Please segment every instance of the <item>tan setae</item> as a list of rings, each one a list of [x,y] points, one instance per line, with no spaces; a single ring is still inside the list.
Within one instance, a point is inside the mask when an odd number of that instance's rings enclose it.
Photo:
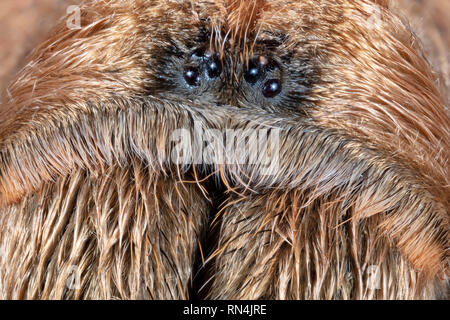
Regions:
[[[190,298],[233,299],[415,299],[446,298],[448,293],[450,184],[449,179],[450,122],[445,97],[436,74],[425,59],[419,42],[406,23],[383,0],[211,0],[193,1],[155,0],[87,1],[81,7],[81,28],[71,30],[64,19],[49,39],[34,51],[25,67],[10,86],[0,110],[0,299],[181,299]],[[262,144],[277,161],[239,161],[256,150],[241,147],[258,145],[254,132],[279,133],[279,139]],[[205,129],[201,141],[190,141],[187,153],[177,153],[179,143],[172,138],[178,128],[196,137],[198,127]],[[183,161],[185,155],[200,156],[202,161]],[[234,132],[233,148],[227,148],[230,138],[226,132]],[[205,148],[205,141],[219,142]]]

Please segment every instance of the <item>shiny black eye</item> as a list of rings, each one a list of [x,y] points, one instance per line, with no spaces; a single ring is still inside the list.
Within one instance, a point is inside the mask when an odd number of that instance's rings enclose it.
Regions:
[[[249,63],[247,71],[244,74],[244,78],[247,82],[251,84],[255,84],[262,76],[263,71],[261,67],[255,60],[250,60]]]
[[[207,70],[209,78],[214,79],[220,76],[220,75],[222,71],[220,63],[217,59],[213,59],[207,62]]]
[[[192,67],[187,67],[184,71],[184,78],[187,84],[191,86],[199,86],[201,81],[200,74],[198,68]]]
[[[281,92],[282,86],[280,80],[276,79],[271,79],[266,82],[263,87],[263,95],[267,98],[272,98],[276,96]]]

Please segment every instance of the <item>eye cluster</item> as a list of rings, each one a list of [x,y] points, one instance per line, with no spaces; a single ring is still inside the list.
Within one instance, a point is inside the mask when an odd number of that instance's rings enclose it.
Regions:
[[[278,64],[275,60],[262,56],[250,59],[250,60],[244,73],[244,78],[247,83],[251,86],[255,88],[260,88],[265,98],[273,98],[280,94],[282,90],[282,83],[279,75],[280,73],[280,68]]]
[[[223,62],[217,54],[203,47],[196,50],[189,54],[188,61],[184,66],[182,72],[182,78],[186,86],[185,88],[194,94],[207,93],[214,95],[214,88],[224,88],[224,85],[233,82],[224,80],[226,74],[232,75],[237,74],[242,78],[236,82],[237,92],[243,93],[249,100],[267,99],[268,102],[282,93],[282,74],[280,66],[275,59],[261,55],[252,58],[242,65],[237,68],[241,69],[234,72],[223,72],[226,67],[226,61],[233,60],[225,58]],[[223,80],[220,84],[213,84],[220,79]]]
[[[217,80],[222,73],[222,66],[217,54],[212,53],[208,50],[203,48],[195,50],[191,57],[193,63],[185,67],[183,71],[183,77],[186,84],[191,87],[199,87],[203,84],[205,84],[209,81]]]

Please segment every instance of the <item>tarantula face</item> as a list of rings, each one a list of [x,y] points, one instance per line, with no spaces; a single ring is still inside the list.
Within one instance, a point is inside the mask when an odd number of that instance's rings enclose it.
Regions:
[[[449,176],[450,122],[443,95],[436,86],[437,79],[408,25],[393,12],[385,0],[142,0],[105,1],[90,0],[81,5],[81,29],[73,30],[63,24],[29,57],[30,61],[13,82],[0,112],[0,298],[168,299],[172,298],[269,299],[384,299],[440,298],[446,295],[448,269],[450,186]],[[78,266],[82,285],[75,290],[65,287],[73,265]],[[380,271],[380,282],[372,283],[371,271]]]
[[[235,17],[224,17],[223,12],[229,9],[225,3],[213,1],[195,4],[184,2],[173,2],[173,10],[157,11],[159,15],[150,18],[157,23],[169,23],[174,28],[160,32],[146,31],[155,35],[149,39],[148,49],[151,54],[147,67],[147,90],[150,95],[172,96],[176,99],[184,99],[211,104],[211,108],[219,108],[225,106],[275,112],[280,115],[293,114],[301,114],[314,103],[310,95],[320,78],[319,62],[313,57],[319,54],[314,52],[307,34],[299,36],[298,30],[309,28],[304,21],[298,21],[287,29],[277,5],[260,7],[256,1],[235,9]],[[293,2],[282,5],[284,11],[292,15],[301,11],[300,5]]]

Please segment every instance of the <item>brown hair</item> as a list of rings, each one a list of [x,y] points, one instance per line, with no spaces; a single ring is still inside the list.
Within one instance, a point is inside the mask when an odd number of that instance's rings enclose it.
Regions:
[[[450,201],[448,165],[450,119],[434,73],[408,25],[389,9],[387,1],[352,0],[194,1],[125,1],[110,2],[88,1],[82,6],[82,29],[71,30],[62,22],[47,41],[37,48],[11,87],[0,112],[0,294],[1,298],[156,298],[187,298],[195,294],[208,298],[287,299],[400,299],[445,297],[447,288]],[[279,161],[263,168],[259,165],[240,165],[237,160],[243,150],[231,150],[222,163],[223,146],[207,150],[205,157],[215,160],[212,165],[176,165],[171,159],[174,149],[170,134],[182,127],[194,134],[194,122],[215,130],[207,133],[219,139],[224,129],[242,130],[243,134],[260,129],[280,130]],[[226,79],[219,87],[195,94],[179,86],[177,73],[185,58],[200,45],[219,54]],[[272,102],[263,101],[240,80],[250,58],[261,53],[277,57],[282,70],[283,95]],[[75,265],[81,284],[73,291],[67,284]],[[378,284],[371,283],[373,266],[379,274]],[[192,145],[192,154],[202,153],[201,145]]]

